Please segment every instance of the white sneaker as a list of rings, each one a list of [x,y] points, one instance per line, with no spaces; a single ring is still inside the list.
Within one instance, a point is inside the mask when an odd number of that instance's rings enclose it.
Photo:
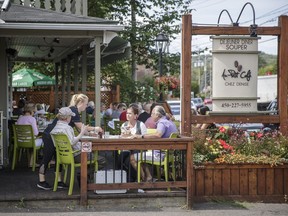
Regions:
[[[142,189],[138,189],[138,193],[144,193],[146,192]]]

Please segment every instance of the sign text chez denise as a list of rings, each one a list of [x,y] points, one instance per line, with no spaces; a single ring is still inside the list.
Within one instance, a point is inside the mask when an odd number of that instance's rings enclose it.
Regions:
[[[225,45],[226,50],[232,50],[237,51],[241,50],[243,51],[248,50],[248,46],[251,45],[253,45],[253,41],[252,39],[238,38],[224,38],[219,40],[221,45]]]

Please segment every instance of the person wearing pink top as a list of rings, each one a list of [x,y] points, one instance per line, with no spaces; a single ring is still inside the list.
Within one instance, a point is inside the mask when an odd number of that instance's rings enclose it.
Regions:
[[[24,110],[23,115],[20,116],[17,121],[16,124],[21,125],[31,125],[33,130],[34,136],[37,136],[39,133],[38,126],[37,128],[37,123],[35,117],[33,117],[35,110],[35,106],[32,104],[26,104],[24,108]],[[36,138],[35,140],[35,144],[37,147],[41,146],[43,142],[42,139],[43,138]],[[33,156],[33,154],[31,154],[30,161],[30,166],[32,166]]]

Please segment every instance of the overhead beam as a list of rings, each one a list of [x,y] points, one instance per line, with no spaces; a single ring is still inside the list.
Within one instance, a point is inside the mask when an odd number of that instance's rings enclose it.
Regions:
[[[278,123],[280,122],[280,118],[279,115],[245,115],[247,116],[241,115],[232,115],[234,116],[228,115],[226,115],[222,114],[224,115],[210,116],[212,115],[202,116],[193,116],[192,114],[191,120],[192,124],[207,123],[205,124],[218,123],[240,123],[238,124],[245,123]]]
[[[250,35],[250,27],[230,27],[204,26],[192,26],[192,29],[191,34],[194,35]],[[277,36],[280,35],[281,31],[281,28],[279,27],[257,27],[257,34],[260,35],[273,35]]]
[[[52,30],[42,29],[41,31],[34,29],[3,29],[1,25],[0,37],[50,37],[72,38],[93,38],[96,36],[103,36],[103,31],[98,30],[100,31],[94,30],[95,31],[68,30]]]

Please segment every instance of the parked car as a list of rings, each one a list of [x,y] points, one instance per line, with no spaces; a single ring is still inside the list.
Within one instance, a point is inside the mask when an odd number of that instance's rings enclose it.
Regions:
[[[278,104],[277,99],[273,99],[275,100],[272,100],[268,106],[267,105],[266,111],[268,111],[268,114],[271,115],[277,115],[278,113]],[[278,130],[279,128],[279,124],[271,124],[267,123],[269,124],[264,124],[264,127],[269,128],[275,130],[275,129]]]
[[[175,100],[171,101],[167,101],[167,103],[170,107],[173,117],[174,115],[175,120],[179,121],[181,120],[180,111],[181,107],[180,106],[181,103],[180,100],[175,101]]]
[[[266,110],[270,112],[268,113],[272,115],[278,114],[278,108],[277,99],[274,99],[274,101],[273,99],[267,107]]]
[[[205,98],[204,101],[204,105],[208,107],[209,107],[210,111],[212,110],[212,99],[210,98]]]
[[[204,105],[211,104],[212,104],[212,99],[210,98],[205,98],[204,101]]]
[[[171,100],[173,101],[167,101],[167,103],[170,107],[172,113],[175,119],[176,120],[180,121],[181,119],[181,114],[180,116],[181,108],[181,104],[180,100],[174,101],[176,100]],[[191,101],[191,109],[197,110],[197,109],[193,101]]]
[[[172,101],[167,101],[167,102],[171,108],[171,106],[178,106],[180,107],[181,102],[180,101],[180,100],[175,101],[177,100],[170,100]],[[193,109],[197,110],[196,104],[192,101],[191,102],[191,109]]]
[[[176,121],[181,121],[181,117],[180,112],[181,107],[179,106],[173,106],[172,108],[171,106],[171,111]]]
[[[191,104],[193,102],[195,105],[197,110],[202,107],[204,106],[204,104],[202,98],[191,98]]]
[[[221,124],[216,124],[216,127],[224,126],[225,127],[239,129],[249,132],[256,131],[256,132],[261,130],[265,128],[265,127],[266,126],[261,123],[225,123]]]

